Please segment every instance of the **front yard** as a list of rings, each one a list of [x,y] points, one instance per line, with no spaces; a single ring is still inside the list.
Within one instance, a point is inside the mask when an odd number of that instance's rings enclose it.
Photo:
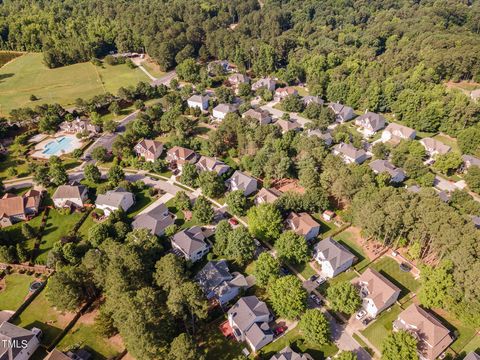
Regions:
[[[382,343],[387,336],[391,333],[393,326],[393,322],[403,310],[399,305],[395,305],[390,308],[386,310],[378,316],[376,320],[369,325],[366,329],[361,331],[361,334],[367,338],[371,344],[381,351]]]
[[[3,280],[0,280],[1,289],[0,292],[0,311],[5,310],[16,311],[24,301],[29,293],[29,286],[35,279],[34,277],[23,274],[14,273],[6,276]]]

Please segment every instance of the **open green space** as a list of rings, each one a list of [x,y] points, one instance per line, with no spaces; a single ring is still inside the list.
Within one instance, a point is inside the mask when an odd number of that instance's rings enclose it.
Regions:
[[[370,324],[366,329],[361,331],[362,335],[366,337],[372,345],[376,347],[380,352],[381,350],[382,343],[392,330],[393,326],[393,322],[403,310],[399,305],[395,305],[380,314],[375,321]]]
[[[185,220],[185,218],[184,214],[182,210],[178,210],[174,205],[174,201],[175,200],[171,199],[166,204],[170,212],[176,216],[175,224],[179,226],[181,229],[185,229],[194,226],[201,225],[193,219],[193,218],[189,220]]]
[[[41,341],[42,344],[47,346],[51,344],[56,337],[58,336],[68,323],[70,317],[63,316],[60,312],[57,311],[50,305],[45,296],[45,290],[43,290],[14,321],[14,324],[31,330],[34,327],[41,329],[43,333]]]
[[[135,216],[145,208],[151,204],[155,199],[152,198],[149,194],[149,188],[147,187],[141,191],[137,192],[135,192],[135,204],[128,210],[129,214],[129,216],[133,218]]]
[[[95,360],[101,360],[110,359],[118,355],[123,349],[120,349],[99,333],[95,326],[91,325],[77,323],[66,335],[56,347],[62,351],[66,351],[73,348],[83,348],[92,354],[92,358]]]
[[[338,230],[340,228],[332,221],[328,221],[323,220],[322,215],[321,213],[316,213],[311,216],[321,225],[320,230],[320,236],[323,240],[324,239],[330,236]]]
[[[40,247],[36,257],[35,262],[39,264],[45,264],[47,259],[48,253],[53,247],[56,242],[59,241],[70,232],[78,221],[82,218],[83,214],[75,212],[67,215],[56,209],[50,209],[47,219],[46,225],[43,231]]]
[[[433,137],[434,139],[439,141],[446,145],[450,146],[453,149],[451,150],[459,153],[461,153],[461,152],[456,139],[443,134],[439,134]]]
[[[5,310],[16,311],[24,301],[26,297],[29,293],[29,288],[30,284],[34,281],[34,277],[23,274],[14,273],[14,274],[7,275],[4,279],[5,283],[4,287],[0,291],[0,311]]]
[[[421,284],[416,280],[414,278],[410,272],[401,271],[398,263],[390,257],[385,256],[374,262],[371,266],[373,268],[379,272],[386,277],[401,289],[400,299],[401,298],[410,292],[416,292]]]
[[[34,106],[45,103],[58,103],[63,106],[72,106],[77,98],[89,99],[96,95],[103,94],[107,92],[114,93],[122,86],[136,85],[139,81],[149,81],[148,77],[139,69],[130,69],[126,64],[111,66],[105,64],[101,67],[96,66],[89,62],[52,69],[47,68],[42,61],[42,53],[29,53],[0,68],[0,96],[2,103],[0,114],[6,115],[13,109],[28,106]],[[30,97],[33,93],[39,100],[32,102]]]
[[[143,61],[141,64],[150,74],[151,75],[157,78],[164,76],[166,73],[161,71],[158,66],[148,61]]]
[[[308,353],[316,360],[322,360],[337,353],[338,349],[335,344],[331,343],[326,345],[319,345],[306,342],[303,338],[298,327],[296,327],[280,338],[264,347],[260,351],[260,357],[265,360],[269,359],[276,353],[283,349],[288,345],[292,347],[293,350],[303,353]]]
[[[478,334],[472,338],[466,345],[462,350],[463,353],[464,351],[467,355],[470,352],[475,351],[478,353],[480,353],[480,334]]]
[[[343,245],[353,253],[357,258],[354,268],[358,270],[363,268],[370,263],[370,260],[363,250],[361,246],[355,241],[355,235],[347,229],[346,230],[334,236],[334,239]]]
[[[294,269],[302,275],[305,279],[309,279],[312,275],[317,275],[317,271],[313,268],[312,267],[309,262],[305,262],[307,263],[297,264],[291,264]]]

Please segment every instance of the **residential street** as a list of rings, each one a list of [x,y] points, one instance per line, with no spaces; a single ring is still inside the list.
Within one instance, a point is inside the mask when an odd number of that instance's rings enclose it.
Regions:
[[[272,106],[274,106],[279,102],[273,101],[272,101],[260,107],[261,109],[269,111],[275,118],[281,118],[282,116],[285,112],[277,109]],[[298,123],[303,127],[308,123],[312,121],[302,117],[296,113],[288,113],[290,116],[290,120],[294,120]]]

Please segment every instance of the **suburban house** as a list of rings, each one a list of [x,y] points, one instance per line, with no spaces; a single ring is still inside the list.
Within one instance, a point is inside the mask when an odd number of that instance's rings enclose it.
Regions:
[[[473,101],[478,102],[478,101],[480,98],[480,89],[476,89],[470,92],[470,97]]]
[[[0,326],[0,359],[5,360],[28,360],[33,355],[40,345],[40,338],[42,334],[41,330],[35,327],[30,330],[22,328],[5,321]]]
[[[146,139],[142,139],[139,143],[135,145],[134,150],[137,155],[144,158],[146,161],[153,162],[160,157],[163,151],[163,144],[158,141]]]
[[[295,88],[291,87],[282,87],[284,88],[279,88],[275,90],[275,94],[274,97],[276,101],[280,101],[291,95],[298,95],[298,91]]]
[[[303,212],[298,214],[292,211],[288,216],[286,220],[287,226],[297,234],[303,236],[308,241],[313,239],[318,236],[320,229],[320,224],[315,221],[308,213]]]
[[[333,140],[333,138],[329,132],[322,132],[321,130],[315,129],[314,130],[310,129],[307,131],[307,135],[310,136],[316,136],[318,137],[325,142],[326,145],[329,146],[332,144]]]
[[[382,115],[375,113],[367,111],[355,119],[355,125],[360,127],[362,133],[366,136],[372,136],[378,131],[385,127],[385,119]]]
[[[437,155],[442,155],[447,153],[451,150],[450,146],[446,145],[439,141],[432,138],[424,138],[419,141],[423,146],[430,157],[433,157]]]
[[[403,140],[411,140],[415,139],[416,135],[416,131],[408,127],[398,124],[394,123],[390,123],[385,129],[382,133],[381,138],[383,142],[390,142],[397,143]]]
[[[91,123],[90,120],[85,119],[81,119],[77,117],[74,121],[65,121],[60,124],[59,127],[61,131],[68,133],[76,134],[77,133],[86,132],[95,134],[100,132],[100,127]]]
[[[324,105],[324,101],[321,97],[317,96],[304,96],[302,99],[304,105],[307,106],[310,104]]]
[[[336,155],[341,156],[343,160],[346,164],[354,163],[361,164],[367,160],[368,156],[363,149],[356,149],[353,145],[344,143],[339,143],[333,147],[333,154]]]
[[[238,89],[238,86],[241,84],[246,84],[250,83],[250,79],[249,77],[245,75],[240,73],[235,73],[237,74],[233,74],[228,77],[228,83],[232,86]]]
[[[16,222],[26,220],[31,216],[37,215],[40,205],[42,193],[39,191],[31,189],[21,196],[6,193],[0,200],[0,228],[9,226]]]
[[[479,355],[475,352],[471,351],[473,352],[468,353],[464,359],[462,360],[480,360],[480,355]]]
[[[279,352],[271,357],[270,360],[313,360],[313,358],[307,353],[301,354],[294,351],[289,347],[291,346],[287,346]]]
[[[341,244],[336,241],[331,237],[329,237],[316,244],[314,249],[315,259],[321,267],[321,275],[328,278],[332,278],[345,271],[352,266],[355,259],[355,256]]]
[[[219,67],[222,71],[222,72],[227,73],[232,71],[232,67],[230,63],[226,60],[217,60],[215,61],[209,62],[207,66],[207,70],[210,74],[211,73],[215,70],[215,67]]]
[[[206,237],[204,232],[200,226],[195,226],[177,233],[172,237],[171,242],[174,253],[185,258],[188,261],[195,262],[199,260],[208,253],[209,249],[209,245],[206,241]]]
[[[108,191],[104,194],[98,195],[95,204],[97,209],[102,209],[107,217],[112,212],[119,210],[120,208],[124,211],[126,211],[135,203],[135,199],[133,193],[129,192],[122,188],[116,188],[118,189]]]
[[[170,166],[174,165],[181,170],[183,166],[187,162],[192,164],[197,161],[197,155],[193,150],[178,146],[174,146],[169,151],[168,149],[166,159],[170,164]]]
[[[195,164],[199,172],[208,171],[214,171],[220,176],[226,174],[230,169],[230,167],[221,161],[217,160],[216,158],[204,156],[201,156],[197,163]]]
[[[197,108],[203,111],[207,110],[209,106],[209,97],[205,95],[193,95],[187,100],[187,104],[189,108]]]
[[[298,131],[301,130],[301,126],[298,122],[289,120],[278,119],[275,123],[275,125],[279,126],[281,130],[282,133],[285,133],[292,130],[294,131]]]
[[[231,178],[226,181],[227,188],[231,191],[242,190],[245,196],[247,196],[258,190],[257,189],[257,180],[237,170],[234,173]]]
[[[353,108],[343,105],[339,103],[334,103],[332,102],[328,104],[328,108],[333,112],[335,116],[336,122],[341,123],[343,123],[352,119],[356,116],[355,115]]]
[[[213,108],[213,114],[212,112],[213,117],[217,120],[223,120],[226,116],[227,114],[232,113],[237,111],[237,107],[235,105],[229,104],[224,104],[222,103]]]
[[[256,296],[247,296],[241,298],[232,306],[228,312],[228,321],[233,331],[233,333],[236,339],[241,342],[245,341],[255,353],[264,346],[273,341],[274,335],[268,324],[273,318],[266,304],[258,299]]]
[[[195,281],[199,284],[208,300],[216,300],[220,305],[224,305],[239,295],[241,289],[247,288],[248,284],[245,277],[241,274],[237,272],[230,273],[226,259],[218,261],[210,261],[199,271],[195,277]]]
[[[174,224],[175,220],[174,216],[171,214],[165,204],[161,203],[153,208],[136,216],[134,220],[131,225],[133,229],[149,229],[153,235],[161,236],[165,234],[165,229],[169,226]]]
[[[436,318],[430,313],[415,304],[413,304],[399,314],[397,319],[393,323],[393,328],[395,331],[404,330],[412,334],[418,340],[417,347],[419,356],[421,360],[436,360],[447,348],[451,344],[453,340],[449,330]]]
[[[357,278],[352,280],[352,283],[359,289],[362,300],[362,307],[373,319],[380,313],[395,303],[399,295],[401,290],[377,271],[373,269],[369,268]]]
[[[255,91],[260,90],[258,89],[264,88],[270,91],[274,91],[276,86],[276,81],[273,79],[269,77],[265,78],[262,78],[252,84],[252,90]]]
[[[88,197],[88,187],[81,185],[62,185],[57,188],[52,197],[52,199],[56,208],[63,208],[67,207],[82,208],[84,204]]]
[[[267,189],[268,188],[262,188],[255,197],[254,202],[257,205],[264,203],[273,203],[280,197],[282,193],[276,189],[275,188],[271,188]]]
[[[270,113],[267,111],[259,108],[257,109],[250,109],[246,111],[246,112],[242,114],[242,118],[247,118],[249,117],[258,121],[260,125],[263,125],[268,124],[272,122],[272,117]]]
[[[470,155],[462,155],[463,164],[463,168],[464,170],[469,168],[472,166],[476,166],[480,167],[480,159]]]
[[[391,181],[397,183],[401,182],[405,179],[406,175],[403,169],[397,168],[387,160],[378,159],[373,161],[368,164],[369,166],[375,174],[383,173],[387,173],[390,175]]]
[[[71,357],[70,357],[56,348],[55,348],[43,359],[46,360],[71,360]]]

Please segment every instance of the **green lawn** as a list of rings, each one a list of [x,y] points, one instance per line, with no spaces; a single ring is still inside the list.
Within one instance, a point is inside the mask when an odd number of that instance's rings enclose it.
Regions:
[[[92,213],[90,213],[88,217],[85,220],[80,227],[78,231],[78,233],[81,237],[85,239],[88,235],[89,229],[93,227],[96,224],[92,216],[91,217]]]
[[[4,180],[13,177],[8,175],[8,169],[13,168],[17,169],[17,173],[16,177],[24,177],[29,175],[28,170],[27,162],[22,158],[18,157],[14,157],[10,154],[2,155],[2,157],[0,160],[0,179]],[[1,81],[0,84],[1,87]]]
[[[242,349],[249,346],[245,343],[240,343],[233,339],[228,339],[224,337],[219,328],[219,325],[226,320],[222,317],[216,321],[205,326],[196,333],[200,335],[197,342],[201,347],[205,349],[206,355],[206,360],[219,360],[219,353],[225,359],[233,359],[242,354]]]
[[[181,229],[185,229],[193,226],[200,225],[201,225],[192,218],[191,220],[187,221],[185,221],[185,217],[184,216],[183,211],[179,210],[173,206],[174,199],[170,199],[166,204],[170,212],[176,216],[175,224],[179,226]]]
[[[312,214],[312,217],[321,225],[319,238],[320,236],[323,240],[324,239],[330,236],[334,233],[339,229],[339,227],[335,225],[333,221],[329,221],[329,222],[323,220],[322,215],[321,213],[314,213],[316,214]]]
[[[352,270],[348,270],[344,272],[331,279],[319,286],[317,290],[321,292],[322,294],[326,295],[326,290],[327,288],[336,284],[341,283],[346,281],[350,281],[357,277],[356,273]]]
[[[0,75],[3,79],[0,83],[0,97],[2,101],[1,114],[6,115],[13,109],[28,106],[34,106],[45,103],[58,103],[64,106],[72,106],[77,98],[89,99],[96,95],[103,94],[107,92],[115,93],[122,86],[136,85],[140,81],[149,81],[148,77],[139,69],[130,69],[126,64],[111,66],[105,64],[101,67],[96,66],[89,62],[72,65],[49,70],[42,62],[42,53],[27,53],[14,61],[0,68]],[[28,99],[32,94],[40,99],[34,102]]]
[[[55,209],[50,209],[44,231],[42,237],[40,247],[35,260],[36,263],[43,264],[46,262],[49,250],[53,248],[53,245],[69,232],[80,219],[83,215],[83,213],[74,213],[67,215],[65,215]]]
[[[50,305],[45,296],[45,290],[43,290],[21,314],[15,319],[14,324],[29,329],[36,327],[42,330],[43,334],[41,343],[47,346],[51,344],[54,339],[59,335],[62,330],[68,323],[68,319],[65,318]]]
[[[393,325],[392,324],[393,322],[403,310],[399,305],[395,305],[380,314],[375,321],[370,324],[365,330],[361,331],[362,335],[366,337],[370,342],[374,346],[380,351],[383,340],[387,337],[392,330]]]
[[[347,229],[346,230],[334,236],[334,239],[346,247],[357,257],[357,261],[354,266],[357,270],[365,267],[370,261],[366,254],[364,252],[361,246],[360,247],[354,239],[355,235]]]
[[[441,142],[446,145],[450,146],[453,149],[451,150],[461,154],[460,148],[459,147],[455,138],[452,138],[446,135],[440,134],[437,135],[433,137],[433,138]]]
[[[317,344],[313,344],[305,342],[298,327],[296,327],[288,332],[288,333],[277,340],[269,344],[260,350],[260,357],[265,360],[269,359],[276,353],[283,349],[288,345],[292,347],[293,350],[303,353],[308,353],[312,356],[314,360],[322,360],[337,353],[338,349],[335,344],[331,343],[331,344],[321,346]]]
[[[480,353],[480,335],[477,334],[471,341],[466,344],[466,345],[462,350],[462,352],[464,352],[468,354],[469,352],[476,351]]]
[[[0,310],[9,310],[13,311],[17,310],[24,301],[26,297],[29,293],[29,288],[30,284],[34,281],[34,277],[22,274],[15,273],[5,276],[5,287],[0,290]]]
[[[56,347],[62,351],[66,351],[74,347],[79,347],[84,348],[93,355],[93,360],[101,360],[113,358],[119,354],[124,349],[120,349],[112,344],[109,340],[101,335],[93,325],[79,324],[77,323],[60,342]]]
[[[451,349],[457,353],[463,352],[465,348],[471,348],[475,346],[480,347],[480,341],[479,336],[474,337],[475,333],[479,330],[477,330],[468,324],[463,323],[456,318],[453,314],[448,313],[443,310],[439,309],[432,309],[436,312],[434,315],[442,321],[448,328],[452,330],[457,337],[457,339],[450,345]]]
[[[396,261],[389,257],[385,256],[372,263],[371,267],[378,271],[386,277],[396,285],[402,290],[400,298],[404,296],[410,292],[416,292],[420,285],[418,281],[414,279],[414,278],[410,272],[404,272],[400,270],[399,265]]]
[[[157,78],[161,77],[167,73],[161,71],[158,67],[151,63],[147,61],[143,61],[141,64],[151,75]]]
[[[132,218],[135,216],[145,208],[151,204],[154,200],[149,194],[149,188],[145,188],[145,189],[139,192],[135,192],[135,203],[128,211],[130,217]]]
[[[309,279],[312,275],[317,275],[317,273],[307,261],[306,263],[300,264],[291,264],[293,268],[299,272],[305,279]]]

